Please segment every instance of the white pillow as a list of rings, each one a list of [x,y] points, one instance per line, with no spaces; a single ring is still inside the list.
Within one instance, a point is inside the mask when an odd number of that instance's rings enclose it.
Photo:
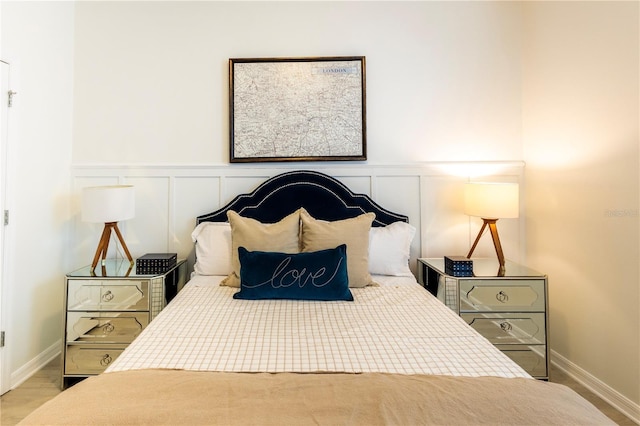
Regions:
[[[410,250],[410,246],[416,231],[416,228],[405,222],[398,221],[384,227],[371,227],[369,234],[369,273],[377,275],[402,276],[413,276],[409,268]]]
[[[194,266],[194,272],[198,275],[229,275],[232,271],[232,251],[231,228],[229,222],[201,222],[194,230],[191,235],[192,239],[195,244],[196,254],[196,262]]]

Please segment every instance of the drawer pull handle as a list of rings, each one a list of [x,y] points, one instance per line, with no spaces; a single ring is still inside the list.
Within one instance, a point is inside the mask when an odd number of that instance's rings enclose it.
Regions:
[[[104,325],[103,328],[104,333],[107,334],[112,332],[115,330],[115,326],[113,324],[109,323],[108,323]]]
[[[499,302],[504,303],[506,303],[509,299],[508,295],[502,291],[501,291],[496,294],[496,298]]]
[[[102,296],[102,300],[106,302],[107,302],[111,301],[114,297],[113,293],[109,290]]]
[[[500,327],[503,331],[508,332],[512,330],[512,325],[508,322],[505,321],[505,322],[500,323]]]
[[[100,361],[100,365],[104,367],[105,366],[109,365],[112,361],[112,357],[109,354],[105,354]]]

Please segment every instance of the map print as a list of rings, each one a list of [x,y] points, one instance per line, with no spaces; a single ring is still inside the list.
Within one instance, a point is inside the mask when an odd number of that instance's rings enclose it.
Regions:
[[[343,61],[293,61],[234,63],[233,80],[233,153],[235,158],[284,158],[364,156],[363,125],[363,87],[362,60]]]

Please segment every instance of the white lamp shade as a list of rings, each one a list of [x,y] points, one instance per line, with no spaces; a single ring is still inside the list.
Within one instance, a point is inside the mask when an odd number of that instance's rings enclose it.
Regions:
[[[517,218],[519,215],[519,188],[517,183],[467,183],[465,187],[465,214],[479,217],[487,219],[512,218]]]
[[[88,222],[105,223],[116,222],[133,218],[135,215],[135,194],[133,185],[116,185],[112,186],[107,186],[87,187],[82,189],[82,200],[81,204],[82,220]]]

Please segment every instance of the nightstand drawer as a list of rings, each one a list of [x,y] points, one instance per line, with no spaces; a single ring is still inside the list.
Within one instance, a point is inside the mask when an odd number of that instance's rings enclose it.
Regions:
[[[67,345],[66,349],[65,368],[65,374],[74,375],[72,374],[87,375],[98,374],[102,372],[122,353],[125,348],[123,345]]]
[[[149,280],[124,280],[120,281],[114,280],[103,281],[97,280],[70,280],[68,287],[68,300],[67,305],[69,311],[99,311],[103,310],[120,311],[140,311],[149,310]]]
[[[542,345],[523,346],[515,345],[496,345],[501,351],[524,369],[529,374],[534,377],[548,377],[546,354],[546,346]]]
[[[545,313],[534,313],[518,314],[512,313],[496,314],[464,313],[460,315],[469,325],[485,337],[492,343],[497,345],[502,344],[522,344],[531,345],[540,344],[544,345],[546,341]]]
[[[121,343],[131,343],[149,323],[149,312],[143,312],[68,312],[67,317],[67,342]]]
[[[475,280],[461,280],[459,284],[460,290],[460,312],[479,311],[487,311],[504,312],[523,311],[530,312],[534,311],[545,312],[544,280],[505,280],[501,282],[494,280]]]

